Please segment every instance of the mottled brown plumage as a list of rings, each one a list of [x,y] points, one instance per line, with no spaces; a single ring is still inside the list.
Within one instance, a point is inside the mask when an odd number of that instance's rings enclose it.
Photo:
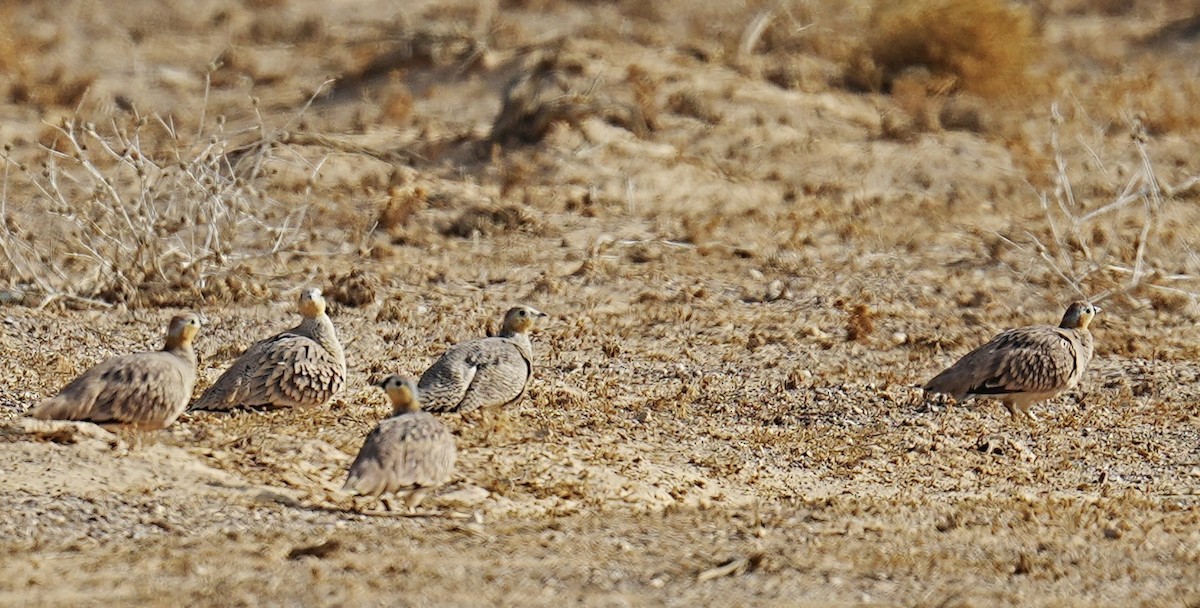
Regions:
[[[456,345],[443,354],[421,377],[418,385],[426,411],[464,413],[483,408],[501,406],[516,402],[522,397],[532,373],[532,346],[528,333],[538,319],[547,315],[528,306],[516,306],[506,312],[499,336],[473,340]]]
[[[1082,377],[1093,355],[1093,338],[1087,327],[1100,309],[1086,302],[1079,301],[1071,304],[1058,327],[1048,326],[1033,326],[1006,331],[964,356],[960,360],[924,385],[926,392],[945,394],[959,400],[979,396],[1000,399],[1013,417],[1020,413],[1032,420],[1038,420],[1029,410],[1032,404],[1055,396],[1076,386]]]
[[[429,490],[445,483],[452,474],[456,459],[455,439],[433,415],[420,411],[419,391],[411,380],[392,375],[379,384],[389,396],[393,409],[393,416],[381,422],[367,437],[350,469],[343,490],[362,495],[378,496],[389,493],[404,494],[406,505],[410,510],[415,508]]]
[[[121,423],[148,429],[164,428],[172,424],[185,409],[191,397],[196,377],[197,358],[193,349],[193,341],[201,325],[200,318],[195,314],[189,313],[172,318],[170,323],[164,348],[160,351],[138,353],[110,358],[84,372],[61,390],[57,395],[41,402],[29,412],[30,416],[41,419],[82,420],[100,423]]]
[[[299,310],[304,319],[298,326],[252,345],[215,381],[192,406],[191,410],[226,410],[242,407],[315,407],[326,403],[344,387],[346,370],[344,354],[335,329],[326,312],[326,303],[319,289],[309,288],[302,291],[299,298]]]

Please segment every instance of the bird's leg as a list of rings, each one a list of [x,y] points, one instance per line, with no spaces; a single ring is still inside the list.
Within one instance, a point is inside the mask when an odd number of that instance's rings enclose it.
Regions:
[[[498,408],[481,408],[480,412],[481,418],[481,425],[486,429],[485,434],[486,440],[489,444],[493,444],[493,439],[496,434],[499,423]]]
[[[379,500],[382,506],[383,506],[385,511],[390,512],[394,512],[394,507],[390,499],[391,498],[383,498]]]
[[[418,488],[411,491],[405,498],[405,504],[410,514],[414,514],[416,512],[416,508],[424,498],[427,492],[427,490],[423,488]]]
[[[1015,418],[1018,414],[1018,411],[1013,403],[1007,400],[1003,400],[1002,403],[1007,410],[1011,417]]]

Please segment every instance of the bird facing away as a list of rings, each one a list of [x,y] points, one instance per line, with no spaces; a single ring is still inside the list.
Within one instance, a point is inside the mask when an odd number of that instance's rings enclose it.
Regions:
[[[1087,327],[1101,309],[1087,302],[1076,301],[1069,306],[1058,326],[1034,326],[1008,330],[967,354],[953,365],[929,381],[923,388],[928,392],[946,394],[958,400],[979,396],[1000,399],[1013,417],[1020,413],[1034,422],[1038,419],[1028,410],[1034,403],[1051,398],[1076,386],[1083,375],[1093,355],[1093,337]]]
[[[193,348],[193,341],[201,325],[200,317],[193,312],[173,317],[169,325],[164,347],[161,351],[144,352],[110,358],[89,369],[67,385],[55,396],[42,401],[29,412],[30,416],[40,419],[81,420],[99,423],[124,423],[148,430],[165,428],[174,422],[185,409],[191,397],[196,378],[197,357]]]
[[[522,397],[532,373],[532,346],[528,333],[534,326],[537,319],[547,317],[545,313],[526,306],[516,306],[506,312],[499,335],[461,343],[449,349],[421,376],[418,385],[426,411],[464,413],[483,408],[501,406],[516,402]]]
[[[379,385],[389,397],[393,408],[393,416],[381,422],[368,436],[350,468],[343,490],[360,495],[378,496],[388,493],[405,494],[405,504],[411,512],[429,490],[445,483],[452,474],[457,457],[455,440],[448,430],[432,414],[420,411],[419,392],[412,380],[392,374]]]
[[[326,313],[326,302],[318,288],[306,288],[299,295],[299,311],[303,318],[298,326],[251,345],[201,396],[189,409],[196,410],[229,410],[235,408],[253,408],[316,407],[327,402],[345,386],[346,364],[343,350],[332,322]]]

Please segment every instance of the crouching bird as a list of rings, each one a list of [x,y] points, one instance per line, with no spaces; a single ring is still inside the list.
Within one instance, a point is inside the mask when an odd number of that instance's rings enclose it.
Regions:
[[[298,306],[302,319],[298,326],[252,344],[230,366],[191,406],[191,410],[225,411],[237,408],[311,408],[325,404],[344,388],[346,372],[345,356],[334,326],[326,311],[326,302],[319,288],[306,288],[299,293]]]
[[[29,416],[40,419],[75,420],[106,424],[125,424],[148,430],[169,427],[185,409],[191,398],[196,376],[197,358],[192,344],[201,326],[200,317],[192,312],[171,318],[164,346],[161,351],[143,352],[110,358],[89,369],[62,388],[58,394],[41,402],[28,412]]]

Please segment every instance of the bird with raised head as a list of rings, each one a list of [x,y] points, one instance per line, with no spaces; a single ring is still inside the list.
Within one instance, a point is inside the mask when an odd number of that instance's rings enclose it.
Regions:
[[[192,344],[203,322],[197,314],[187,313],[171,318],[163,350],[118,356],[106,360],[87,370],[61,389],[58,394],[43,401],[29,411],[27,415],[40,419],[77,420],[100,423],[125,424],[149,430],[164,428],[172,424],[185,409],[191,397],[196,377],[197,358]]]
[[[344,388],[346,375],[346,361],[335,327],[326,312],[326,301],[319,288],[306,288],[299,293],[298,306],[302,319],[297,326],[251,345],[230,366],[191,406],[191,410],[228,410],[236,408],[308,408],[323,405]]]
[[[1008,330],[963,356],[958,361],[925,384],[923,388],[928,393],[946,394],[958,401],[975,397],[988,397],[1000,400],[1012,416],[1020,414],[1033,421],[1038,419],[1029,409],[1035,403],[1052,398],[1077,386],[1093,356],[1093,338],[1088,326],[1102,309],[1088,302],[1076,301],[1068,307],[1058,326],[1041,325]]]

